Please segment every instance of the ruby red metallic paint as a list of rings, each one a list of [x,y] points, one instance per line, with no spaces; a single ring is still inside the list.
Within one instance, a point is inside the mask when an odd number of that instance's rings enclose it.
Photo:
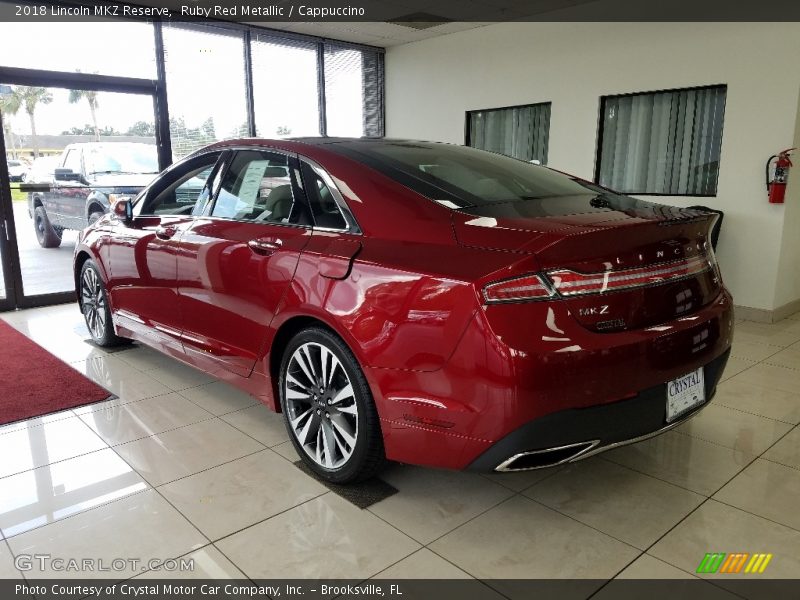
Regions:
[[[76,261],[90,255],[102,269],[118,334],[141,341],[250,392],[274,410],[279,409],[270,353],[277,332],[297,318],[314,318],[336,332],[352,350],[363,369],[378,408],[387,458],[403,462],[463,469],[502,438],[535,419],[561,411],[612,404],[703,366],[728,352],[732,336],[732,302],[715,269],[697,277],[633,291],[526,303],[485,304],[481,291],[487,283],[534,272],[563,269],[593,273],[706,252],[710,218],[659,205],[639,205],[630,209],[546,217],[492,214],[491,210],[453,211],[426,198],[377,171],[329,150],[325,144],[294,141],[243,140],[215,145],[219,149],[244,146],[269,147],[312,159],[329,172],[364,234],[202,217],[136,217],[132,223],[107,218],[88,230],[76,248]],[[281,250],[266,257],[250,250],[249,239],[281,239]],[[171,239],[160,239],[156,232],[168,225],[176,230]],[[615,330],[601,331],[604,321],[616,321]]]

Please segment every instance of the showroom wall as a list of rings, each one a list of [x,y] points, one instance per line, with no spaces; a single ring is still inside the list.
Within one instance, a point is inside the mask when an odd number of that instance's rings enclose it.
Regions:
[[[793,306],[800,297],[800,173],[795,169],[790,175],[789,184],[787,188],[780,261],[776,295],[775,306]],[[800,148],[800,105],[799,103],[795,125],[794,139],[792,146]],[[800,153],[795,156],[794,164],[800,167]]]
[[[701,204],[724,210],[725,218],[718,254],[724,277],[738,305],[758,310],[741,312],[756,318],[771,319],[772,311],[800,299],[798,225],[800,221],[800,169],[796,169],[788,197],[789,207],[768,204],[764,184],[764,163],[769,156],[800,141],[796,128],[800,81],[800,23],[503,23],[389,48],[386,55],[386,133],[391,136],[464,143],[465,111],[539,102],[552,102],[548,165],[590,179],[594,176],[600,96],[727,83],[727,94],[717,197],[647,196],[651,200],[683,206]]]

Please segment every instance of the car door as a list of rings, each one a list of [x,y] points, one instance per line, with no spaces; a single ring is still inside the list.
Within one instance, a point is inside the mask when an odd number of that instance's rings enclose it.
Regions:
[[[213,203],[203,216],[197,218],[183,233],[178,261],[178,296],[184,330],[182,336],[185,350],[190,357],[210,359],[228,371],[243,376],[250,376],[267,335],[270,324],[292,280],[301,252],[311,238],[310,216],[302,198],[295,171],[296,157],[272,150],[238,150],[226,167]]]
[[[186,160],[167,171],[140,195],[134,207],[134,216],[130,222],[117,221],[109,238],[109,256],[110,274],[108,286],[115,318],[120,325],[148,338],[148,342],[166,351],[184,353],[180,337],[182,327],[177,295],[177,258],[182,231],[194,218],[193,213],[211,198],[213,183],[223,152],[210,152]]]
[[[83,229],[83,224],[79,217],[86,200],[91,191],[83,175],[82,151],[79,147],[67,149],[60,169],[67,169],[69,173],[56,172],[54,183],[50,192],[44,194],[43,203],[52,225],[76,229]]]

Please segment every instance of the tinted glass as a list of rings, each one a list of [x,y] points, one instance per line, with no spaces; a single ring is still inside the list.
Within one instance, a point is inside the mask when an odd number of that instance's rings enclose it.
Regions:
[[[456,145],[394,141],[341,144],[355,157],[361,156],[370,165],[418,192],[452,208],[481,205],[495,203],[597,193],[600,189],[543,167],[498,154]],[[336,149],[337,144],[332,144],[331,149]]]
[[[347,224],[340,211],[331,189],[314,169],[306,163],[302,164],[302,172],[305,192],[312,209],[315,225],[321,227],[335,229],[347,229]]]
[[[239,151],[224,176],[211,216],[259,222],[288,223],[294,201],[287,156],[278,153],[257,151]]]
[[[151,189],[139,214],[144,215],[182,215],[197,214],[196,207],[202,205],[208,198],[207,184],[220,153],[210,153],[190,161],[181,167],[167,174],[158,187]]]

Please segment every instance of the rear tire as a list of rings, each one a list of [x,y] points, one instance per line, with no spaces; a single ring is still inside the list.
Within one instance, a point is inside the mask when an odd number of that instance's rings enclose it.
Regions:
[[[52,225],[43,206],[37,206],[34,211],[34,225],[38,242],[42,248],[56,248],[60,246],[62,240],[59,232]]]
[[[379,419],[368,383],[355,357],[343,341],[327,329],[312,327],[301,331],[292,338],[285,350],[280,367],[279,386],[280,401],[286,427],[293,445],[306,466],[321,478],[334,483],[343,484],[365,480],[375,475],[386,462]]]
[[[113,326],[107,292],[98,267],[93,260],[89,259],[82,265],[79,282],[79,299],[81,310],[84,316],[86,324],[92,338],[97,345],[104,347],[114,346],[130,341],[116,335]]]

